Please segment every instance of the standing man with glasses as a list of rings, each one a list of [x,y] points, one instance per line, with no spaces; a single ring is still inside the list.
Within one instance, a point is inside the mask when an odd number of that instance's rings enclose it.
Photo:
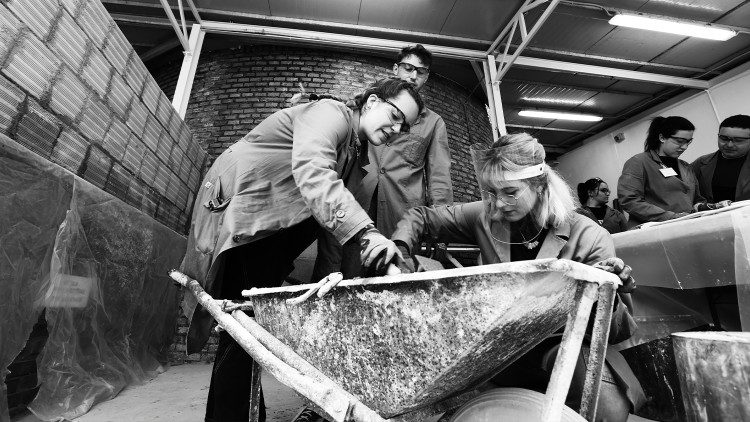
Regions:
[[[718,151],[700,157],[691,164],[698,180],[701,192],[708,202],[721,203],[725,201],[737,201],[750,199],[750,161],[748,152],[750,151],[750,115],[735,115],[724,120],[719,126],[718,139]]]
[[[349,186],[358,202],[366,210],[380,232],[388,238],[395,230],[398,222],[406,211],[415,206],[430,205],[449,205],[453,203],[453,191],[450,177],[451,159],[445,122],[438,114],[425,107],[415,123],[379,146],[369,148],[369,165],[364,167],[365,175],[359,186]],[[348,278],[364,275],[357,254],[356,245],[344,245],[343,250],[330,237],[319,239],[317,256],[311,282],[319,280],[338,269]],[[398,55],[392,69],[394,76],[409,83],[420,93],[428,79],[432,62],[432,54],[420,44],[404,47]]]

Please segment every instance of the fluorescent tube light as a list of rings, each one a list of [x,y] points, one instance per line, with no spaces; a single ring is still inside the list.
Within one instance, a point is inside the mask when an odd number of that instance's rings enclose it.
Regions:
[[[601,116],[587,114],[583,114],[559,112],[532,110],[521,110],[519,113],[520,116],[526,117],[559,120],[581,121],[590,122],[598,122],[602,120]]]
[[[639,15],[625,14],[617,14],[609,20],[609,24],[659,32],[675,34],[690,37],[696,37],[714,40],[725,41],[737,35],[736,31],[704,25],[649,17]]]

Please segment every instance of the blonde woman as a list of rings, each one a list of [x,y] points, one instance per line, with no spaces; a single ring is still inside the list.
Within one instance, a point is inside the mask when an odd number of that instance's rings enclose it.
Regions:
[[[592,265],[605,261],[625,282],[626,288],[619,292],[612,320],[610,342],[615,343],[630,337],[636,327],[622,299],[633,286],[630,269],[616,258],[611,235],[594,221],[575,212],[575,201],[569,187],[554,170],[545,164],[544,146],[527,133],[502,136],[490,149],[473,148],[472,153],[483,200],[454,206],[416,207],[406,213],[391,238],[407,259],[418,245],[423,234],[427,233],[441,241],[479,244],[483,264],[487,264],[543,258],[563,258]],[[625,420],[630,410],[634,410],[645,398],[632,372],[620,355],[608,357],[598,407],[598,419],[613,421]],[[497,385],[523,387],[544,391],[554,359],[549,357],[556,352],[555,339],[544,342],[493,379]],[[573,382],[581,387],[585,365],[582,359]],[[580,399],[580,392],[571,396]],[[570,402],[572,408],[578,403]]]

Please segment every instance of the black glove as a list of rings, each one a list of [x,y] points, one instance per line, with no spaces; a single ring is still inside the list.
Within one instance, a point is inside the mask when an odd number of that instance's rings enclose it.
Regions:
[[[376,275],[385,275],[389,264],[399,265],[403,260],[399,251],[394,242],[383,236],[373,225],[369,225],[357,234],[361,249],[360,257],[363,266],[371,272],[374,271]]]
[[[403,259],[401,261],[398,266],[402,273],[411,273],[415,272],[416,265],[415,265],[413,256],[410,253],[409,249],[404,243],[400,241],[396,241],[395,243]]]

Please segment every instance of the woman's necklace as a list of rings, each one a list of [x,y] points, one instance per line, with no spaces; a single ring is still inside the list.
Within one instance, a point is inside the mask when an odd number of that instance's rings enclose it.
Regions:
[[[530,239],[527,240],[523,234],[523,233],[519,226],[519,233],[521,236],[523,240],[523,244],[527,249],[531,250],[536,248],[539,244],[539,240],[536,240],[543,230],[543,227],[539,230],[535,236]]]

